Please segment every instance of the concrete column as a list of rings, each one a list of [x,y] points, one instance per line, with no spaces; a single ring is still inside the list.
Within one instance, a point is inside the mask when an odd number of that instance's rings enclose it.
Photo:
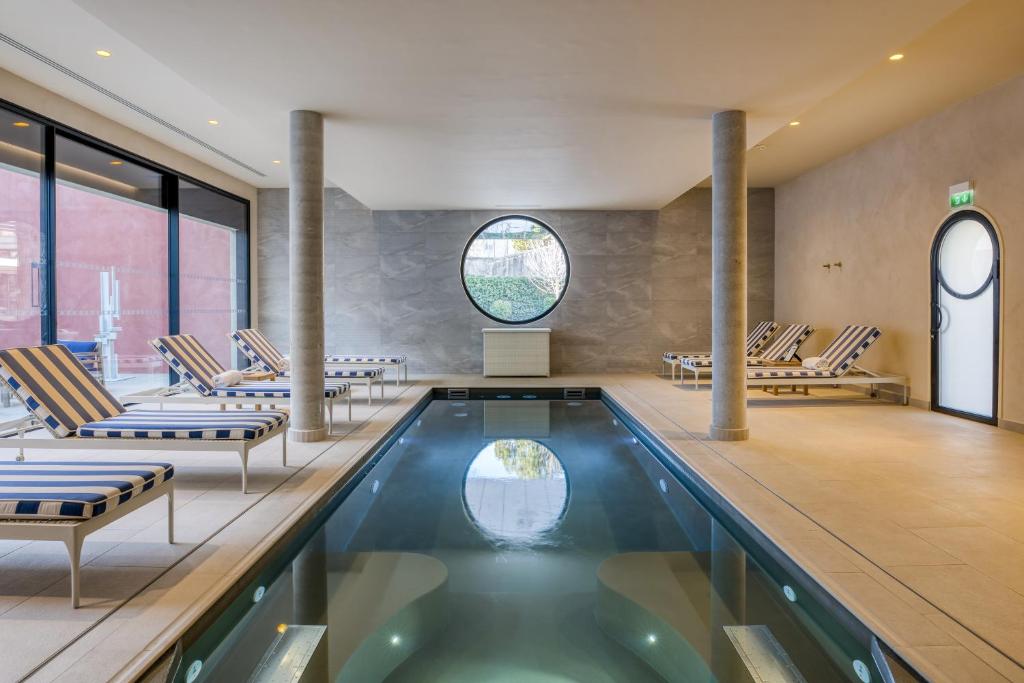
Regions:
[[[746,553],[717,521],[712,521],[711,538],[710,594],[711,655],[710,667],[716,681],[740,681],[748,678],[737,652],[723,627],[744,624],[746,619]]]
[[[289,260],[290,268],[290,307],[291,423],[289,436],[292,440],[306,442],[324,440],[327,435],[324,413],[324,315],[323,244],[324,222],[323,122],[322,115],[311,111],[297,110],[290,113]]]
[[[741,111],[726,111],[713,114],[712,229],[712,354],[715,363],[712,390],[712,418],[709,437],[718,440],[746,440],[749,435],[746,411],[746,385],[745,344],[747,324],[747,210],[746,149],[746,113]]]

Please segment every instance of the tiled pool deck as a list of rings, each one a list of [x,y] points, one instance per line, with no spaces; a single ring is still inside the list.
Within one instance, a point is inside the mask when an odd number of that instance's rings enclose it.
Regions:
[[[473,376],[428,377],[398,388],[388,383],[386,404],[353,403],[355,421],[346,435],[318,444],[289,444],[289,468],[280,466],[276,441],[257,448],[250,459],[250,495],[239,493],[236,459],[217,454],[117,452],[117,459],[167,459],[177,464],[176,545],[165,544],[162,502],[149,505],[89,537],[85,544],[81,610],[69,609],[65,550],[57,543],[0,542],[0,680],[130,680],[140,673],[268,547],[432,386],[601,386],[664,439],[740,509],[930,679],[954,681],[1024,681],[1024,502],[1024,436],[917,409],[870,401],[853,394],[823,388],[810,399],[751,391],[751,441],[741,443],[703,442],[710,414],[710,391],[685,389],[654,375],[579,375],[540,380],[488,380]]]

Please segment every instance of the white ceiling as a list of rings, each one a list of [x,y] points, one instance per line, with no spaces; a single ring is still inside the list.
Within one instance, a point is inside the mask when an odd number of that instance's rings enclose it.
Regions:
[[[327,118],[327,178],[372,208],[659,208],[706,177],[710,167],[710,114],[735,107],[749,111],[748,134],[751,146],[840,89],[963,4],[966,0],[555,0],[291,0],[175,0],[166,4],[133,0],[0,0],[3,32],[263,172],[265,177],[246,171],[10,47],[0,43],[1,66],[259,187],[287,186],[286,160],[288,110],[300,108],[322,111]],[[115,53],[109,60],[94,56],[98,47]]]

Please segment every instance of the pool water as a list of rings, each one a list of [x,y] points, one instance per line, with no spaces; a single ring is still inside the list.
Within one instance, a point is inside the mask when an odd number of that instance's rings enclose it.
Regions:
[[[873,664],[835,624],[815,622],[804,597],[769,574],[600,401],[433,401],[425,408],[279,574],[259,589],[258,599],[202,653],[198,646],[187,652],[179,680],[247,681],[282,634],[301,625],[323,626],[310,637],[320,646],[305,661],[307,680],[365,683],[418,681],[550,683],[624,681],[881,681]]]

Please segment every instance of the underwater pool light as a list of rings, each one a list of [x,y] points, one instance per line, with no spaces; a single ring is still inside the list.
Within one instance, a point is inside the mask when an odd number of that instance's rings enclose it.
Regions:
[[[658,640],[657,635],[653,633],[649,633],[646,637],[646,642],[651,645],[657,644]]]
[[[634,445],[639,444],[639,442],[637,438],[632,436],[631,441]]]
[[[665,479],[661,478],[663,479],[659,479],[659,487],[663,494],[668,492],[668,485]]]
[[[390,644],[393,646],[397,646],[401,644],[401,637],[397,634],[391,636],[390,640]]]
[[[198,678],[203,666],[203,662],[200,660],[194,660],[189,666],[186,672],[186,676],[185,677],[186,683],[193,683]]]
[[[870,669],[868,667],[862,660],[853,660],[853,669],[859,680],[860,680],[864,683],[870,683],[871,679]]]
[[[375,494],[380,490],[381,486],[381,484],[379,480],[374,480],[371,486],[371,493]]]
[[[454,417],[463,418],[468,416],[468,413],[464,412],[459,412],[461,413],[456,413],[455,412]]]
[[[788,585],[783,585],[783,592],[787,600],[791,602],[797,602],[797,596],[795,591],[792,587]]]
[[[257,603],[262,600],[265,594],[266,590],[265,586],[260,585],[256,588],[253,595],[253,602]]]

